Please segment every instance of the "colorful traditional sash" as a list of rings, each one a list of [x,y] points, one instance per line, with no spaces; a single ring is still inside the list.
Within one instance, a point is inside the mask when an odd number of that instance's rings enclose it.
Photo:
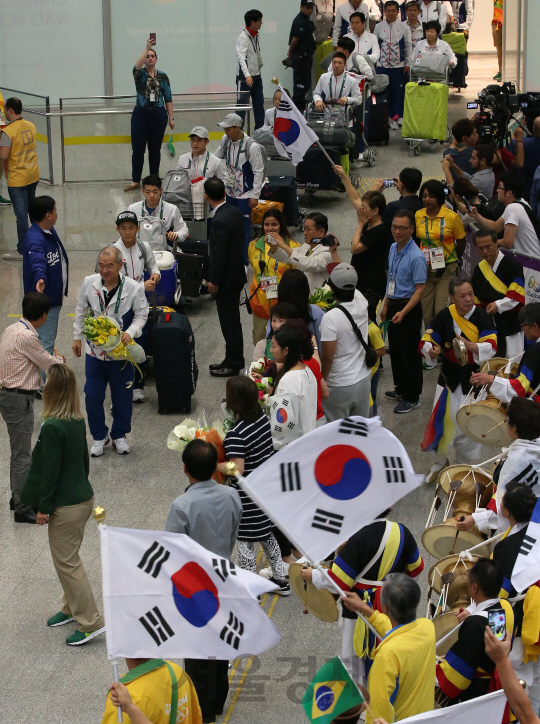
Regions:
[[[467,338],[470,341],[477,344],[479,340],[479,331],[477,327],[458,313],[454,304],[451,304],[448,308],[451,315],[457,325]]]
[[[506,296],[509,288],[497,276],[490,266],[488,262],[484,259],[478,265],[480,270],[487,281],[493,289],[502,294]]]

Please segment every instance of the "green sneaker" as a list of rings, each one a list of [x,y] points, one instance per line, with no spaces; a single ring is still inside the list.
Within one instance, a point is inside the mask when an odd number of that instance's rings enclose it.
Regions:
[[[503,73],[499,72],[493,77],[493,81],[494,80],[498,82],[502,82],[502,74]]]
[[[47,620],[47,625],[50,627],[54,627],[61,626],[65,624],[69,623],[75,620],[73,616],[69,616],[61,612],[59,612]]]
[[[0,206],[8,206],[12,205],[12,202],[8,199],[5,198],[0,195]]]
[[[93,638],[105,632],[105,626],[91,632],[82,632],[77,630],[70,636],[66,639],[66,643],[71,646],[83,645],[90,641]]]

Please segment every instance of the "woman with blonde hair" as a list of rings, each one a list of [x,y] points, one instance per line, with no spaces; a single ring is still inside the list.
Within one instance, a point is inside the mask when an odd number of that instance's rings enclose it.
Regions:
[[[54,364],[48,369],[43,394],[43,422],[32,456],[32,463],[20,498],[38,510],[36,518],[38,525],[48,524],[49,544],[54,565],[64,592],[62,609],[48,620],[47,625],[51,627],[61,626],[75,620],[79,625],[78,629],[65,640],[67,644],[73,646],[84,644],[105,631],[104,619],[98,610],[79,552],[83,540],[85,525],[93,510],[93,491],[88,479],[89,463],[85,421],[80,411],[79,395],[74,372],[65,364]]]

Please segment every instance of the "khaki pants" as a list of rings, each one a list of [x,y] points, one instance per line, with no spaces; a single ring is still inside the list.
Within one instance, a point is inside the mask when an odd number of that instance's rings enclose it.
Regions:
[[[79,555],[79,550],[82,543],[86,523],[92,512],[93,504],[93,499],[86,502],[71,506],[58,507],[50,517],[48,526],[49,544],[54,565],[64,592],[62,613],[75,618],[79,625],[80,630],[86,633],[104,627],[104,618],[98,611],[94,596],[83,565]]]
[[[437,278],[437,273],[432,271],[428,271],[427,279],[421,301],[422,307],[423,318],[426,328],[431,324],[436,314],[447,306],[448,296],[448,288],[450,280],[456,277],[457,271],[457,263],[448,263],[441,276]]]
[[[253,344],[256,345],[261,340],[266,338],[266,331],[268,320],[260,317],[255,314],[252,315],[253,323]]]

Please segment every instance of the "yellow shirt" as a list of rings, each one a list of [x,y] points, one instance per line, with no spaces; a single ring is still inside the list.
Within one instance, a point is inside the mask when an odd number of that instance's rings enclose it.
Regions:
[[[191,680],[181,668],[172,662],[166,662],[161,659],[153,659],[134,668],[121,678],[120,682],[126,685],[133,701],[153,724],[170,724],[171,716],[172,682],[167,663],[173,668],[178,684],[177,717],[171,721],[186,724],[202,724],[202,716],[196,692]],[[117,708],[112,704],[109,692],[101,724],[118,724]],[[132,724],[131,718],[124,713],[123,720],[125,724]]]
[[[29,185],[39,180],[39,172],[36,148],[36,129],[33,123],[21,118],[12,122],[1,130],[11,139],[10,154],[8,160],[8,177],[7,182],[9,187],[20,187]]]
[[[429,267],[430,261],[427,249],[442,246],[446,264],[456,262],[458,258],[455,241],[464,239],[466,235],[462,222],[458,214],[443,206],[435,219],[429,219],[425,208],[417,211],[415,216],[416,224],[416,235],[420,242],[420,247],[426,257]]]
[[[368,677],[368,690],[371,698],[370,707],[375,716],[390,722],[398,721],[432,710],[434,706],[434,689],[436,658],[436,647],[435,631],[432,621],[424,618],[419,618],[412,622],[392,629],[389,619],[381,612],[373,612],[368,621],[381,633],[385,634],[383,639],[374,650],[374,660]],[[366,724],[371,724],[373,719],[368,711],[366,717]]]
[[[295,268],[294,264],[289,264],[278,261],[268,255],[270,247],[265,241],[265,236],[250,242],[248,249],[248,255],[249,261],[254,271],[254,275],[250,287],[250,296],[255,295],[251,298],[250,303],[253,313],[257,316],[263,319],[269,319],[271,306],[277,303],[277,297],[271,300],[267,299],[266,292],[260,288],[255,292],[261,280],[261,276],[275,277],[278,285],[285,270]],[[299,243],[289,239],[287,243],[291,249],[301,246]],[[259,265],[260,261],[264,261],[266,266],[263,274]]]

